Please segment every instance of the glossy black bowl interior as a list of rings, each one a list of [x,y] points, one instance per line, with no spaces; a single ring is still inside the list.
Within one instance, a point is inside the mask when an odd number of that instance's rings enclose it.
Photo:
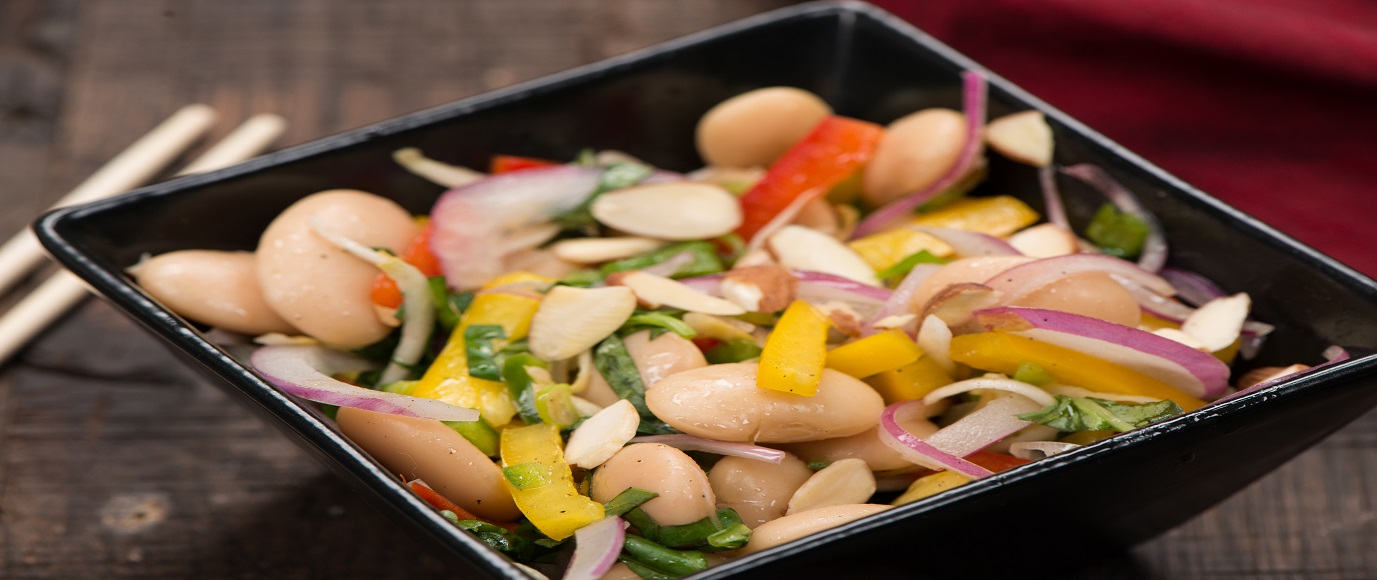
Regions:
[[[690,170],[700,165],[691,140],[695,121],[710,105],[749,89],[788,84],[820,93],[841,114],[883,123],[925,106],[960,107],[959,71],[982,68],[904,23],[863,3],[820,3],[785,9],[572,71],[314,142],[215,173],[154,185],[121,198],[49,214],[35,228],[55,256],[138,321],[283,429],[350,481],[480,574],[519,578],[521,573],[499,555],[441,520],[323,420],[283,396],[185,322],[153,302],[121,273],[143,254],[190,248],[253,249],[262,230],[278,212],[306,194],[330,188],[358,188],[394,198],[414,212],[425,213],[442,190],[394,165],[390,152],[411,145],[445,161],[481,168],[494,152],[569,159],[584,147],[621,149],[669,170]],[[1085,550],[1131,545],[1171,528],[1226,497],[1377,404],[1377,361],[1369,357],[1022,468],[777,549],[711,569],[705,576],[720,577],[769,567],[772,574],[819,564],[871,562],[909,573],[986,573],[1035,558],[1049,547],[1076,545]],[[1252,366],[1320,362],[1319,353],[1327,345],[1377,346],[1377,284],[1182,183],[997,77],[990,77],[990,116],[1036,107],[1048,113],[1058,141],[1057,163],[1099,163],[1136,192],[1167,227],[1172,264],[1204,273],[1230,290],[1252,294],[1256,317],[1279,327]],[[1042,206],[1033,170],[992,156],[991,178],[977,193],[1007,193]],[[1062,180],[1074,215],[1093,207],[1070,181]],[[919,568],[907,568],[916,548],[926,554]],[[990,557],[990,541],[1000,542],[999,557]]]

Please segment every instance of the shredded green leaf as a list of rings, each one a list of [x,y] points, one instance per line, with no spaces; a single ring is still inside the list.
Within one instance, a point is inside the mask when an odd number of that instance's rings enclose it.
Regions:
[[[739,515],[733,509],[725,508],[715,514],[692,523],[672,526],[660,526],[658,542],[666,547],[681,548],[735,549],[744,545],[750,536],[750,531],[747,527],[743,535],[737,527],[745,528]],[[719,545],[711,544],[715,535],[716,541]]]
[[[743,339],[734,339],[720,342],[705,351],[705,358],[711,364],[719,364],[740,362],[759,357],[763,349],[753,340]]]
[[[1018,415],[1018,418],[1049,426],[1065,432],[1108,430],[1125,432],[1177,416],[1183,412],[1179,405],[1169,400],[1140,404],[1118,402],[1095,398],[1075,398],[1057,394],[1054,404],[1040,410]]]
[[[494,343],[505,340],[507,334],[501,325],[473,325],[466,328],[464,335],[469,376],[495,381],[502,380],[497,353],[503,346]]]
[[[920,250],[919,252],[912,254],[895,264],[877,273],[877,277],[885,280],[900,279],[908,275],[914,267],[920,264],[944,264],[950,261],[931,253],[927,250]]]
[[[684,338],[691,339],[697,335],[695,330],[679,318],[683,314],[661,311],[639,311],[629,317],[617,333],[624,336],[647,329],[672,331]],[[658,333],[654,333],[651,338],[658,338]]]
[[[659,264],[681,254],[688,254],[689,260],[678,268],[670,277],[675,278],[695,277],[717,273],[723,271],[725,267],[715,248],[709,241],[692,241],[672,245],[644,254],[610,262],[602,266],[600,270],[604,276],[612,273],[642,269]]]
[[[637,432],[647,434],[667,434],[679,432],[654,416],[645,403],[645,387],[634,361],[629,354],[621,338],[614,334],[598,345],[594,350],[594,364],[619,398],[629,400],[637,410],[642,419]]]
[[[436,311],[437,321],[442,328],[451,331],[458,326],[461,317],[473,300],[474,294],[470,292],[450,293],[446,285],[446,280],[444,276],[436,276],[427,279],[432,298]]]
[[[528,560],[536,554],[538,548],[531,541],[514,533],[495,525],[476,520],[459,520],[454,523],[461,528],[472,533],[485,543],[517,560]]]
[[[1127,259],[1136,258],[1141,252],[1149,231],[1148,225],[1141,219],[1133,215],[1120,212],[1114,204],[1106,203],[1099,208],[1087,228],[1086,234],[1089,239],[1101,248],[1104,253],[1117,257]]]
[[[678,576],[692,574],[707,568],[708,563],[704,552],[671,549],[639,536],[627,535],[625,539],[624,549],[628,555],[641,563],[662,573]]]
[[[621,516],[650,500],[658,497],[658,493],[632,487],[630,487],[620,493],[611,500],[603,505],[607,516]]]
[[[509,392],[516,403],[522,421],[529,425],[542,421],[536,403],[536,397],[534,381],[526,367],[548,368],[547,363],[528,353],[521,353],[506,358],[503,363],[501,380],[507,384]]]

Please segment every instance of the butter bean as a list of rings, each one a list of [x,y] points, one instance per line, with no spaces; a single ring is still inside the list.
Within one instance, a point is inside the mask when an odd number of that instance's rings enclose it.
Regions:
[[[922,110],[898,119],[889,125],[862,177],[864,196],[867,202],[876,206],[882,205],[933,183],[947,172],[956,162],[965,143],[966,119],[962,113],[950,109],[932,108]]]
[[[645,330],[626,336],[623,340],[628,353],[635,363],[643,384],[648,388],[667,376],[683,371],[708,366],[704,355],[692,342],[672,332],[664,332],[651,341],[650,330]],[[589,387],[581,396],[604,408],[620,400],[600,372],[594,371]]]
[[[273,310],[265,301],[259,282],[255,257],[253,253],[201,250],[184,250],[162,254],[144,261],[129,270],[140,286],[150,295],[172,311],[193,321],[235,332],[256,335],[272,332],[294,333],[293,327]]]
[[[882,399],[871,387],[856,379],[831,369],[824,370],[817,395],[808,397],[758,388],[756,382],[758,362],[713,365],[671,375],[647,390],[646,403],[655,415],[677,429],[698,436],[726,441],[783,443],[823,439],[853,435],[875,426],[884,407]]]
[[[844,504],[810,510],[788,515],[764,524],[753,530],[752,536],[746,546],[741,549],[739,553],[745,555],[777,546],[890,509],[893,506],[872,504]]]
[[[783,445],[779,447],[797,455],[804,461],[824,461],[829,463],[848,458],[855,458],[863,460],[871,470],[879,472],[911,469],[916,466],[881,441],[877,426],[852,436]],[[914,417],[900,423],[909,431],[921,438],[926,438],[937,431],[938,427],[929,420],[922,417]]]
[[[717,497],[719,507],[734,509],[741,517],[745,525],[754,529],[761,524],[784,516],[790,499],[802,484],[814,474],[801,459],[791,454],[787,454],[779,464],[739,457],[724,457],[713,466],[709,473],[709,480]]]
[[[399,416],[341,407],[336,418],[338,426],[346,436],[380,462],[391,473],[404,475],[407,479],[422,479],[435,491],[478,516],[500,521],[515,521],[520,515],[501,471],[493,462],[464,437],[439,421]]]
[[[770,87],[750,91],[723,101],[708,111],[699,122],[696,132],[697,145],[700,154],[709,165],[742,168],[770,165],[791,147],[810,133],[815,126],[832,113],[830,106],[817,96],[807,91],[790,87]]]
[[[705,473],[692,458],[676,448],[657,443],[637,443],[623,448],[594,472],[590,496],[596,501],[606,503],[626,489],[632,487],[660,494],[641,506],[660,525],[677,525],[695,522],[715,513],[716,498]]]
[[[258,275],[265,299],[272,309],[297,328],[329,345],[344,348],[362,347],[384,338],[392,329],[379,320],[370,298],[371,286],[378,271],[374,266],[344,252],[316,234],[311,225],[316,218],[324,228],[369,247],[386,248],[398,253],[416,236],[418,228],[408,212],[390,200],[360,191],[332,190],[311,195],[290,206],[271,223],[260,239],[258,251]]]

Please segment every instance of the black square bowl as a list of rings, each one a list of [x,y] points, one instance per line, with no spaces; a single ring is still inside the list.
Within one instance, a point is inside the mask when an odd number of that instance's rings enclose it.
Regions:
[[[121,272],[144,254],[191,248],[252,250],[269,220],[300,197],[329,188],[356,188],[391,197],[413,212],[425,213],[442,190],[393,164],[390,152],[412,145],[439,159],[480,168],[494,152],[569,159],[584,147],[621,149],[669,170],[690,170],[700,164],[691,139],[696,118],[724,98],[762,86],[791,85],[819,93],[841,114],[883,123],[925,106],[961,107],[960,71],[984,71],[990,79],[990,115],[1034,108],[1046,112],[1058,142],[1056,162],[1099,164],[1140,196],[1165,225],[1171,245],[1170,263],[1208,275],[1230,290],[1250,292],[1256,317],[1278,326],[1252,365],[1315,364],[1327,345],[1377,346],[1377,284],[1178,180],[894,17],[861,3],[816,3],[780,10],[577,69],[313,142],[214,173],[175,179],[114,199],[46,214],[35,226],[42,243],[62,262],[130,316],[303,445],[361,491],[480,576],[519,578],[525,574],[493,550],[444,521],[318,415],[281,393],[186,322],[149,298]],[[1126,547],[1165,531],[1215,504],[1377,405],[1377,356],[1360,356],[1283,384],[998,475],[762,553],[730,561],[700,576],[725,577],[756,571],[816,573],[820,566],[869,562],[909,575],[990,573],[1031,559],[1058,545],[1088,550]],[[1015,194],[1036,207],[1042,206],[1033,170],[997,159],[981,192]],[[921,549],[922,568],[903,567]],[[987,557],[992,540],[1002,557]],[[1094,209],[1072,205],[1073,214]]]

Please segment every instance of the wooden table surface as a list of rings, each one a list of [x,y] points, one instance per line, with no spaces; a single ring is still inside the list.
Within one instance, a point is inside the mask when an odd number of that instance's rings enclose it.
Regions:
[[[348,0],[2,0],[0,6],[0,234],[14,232],[126,145],[184,103],[205,102],[221,112],[216,137],[253,112],[276,112],[291,121],[283,145],[290,145],[610,56],[785,4],[782,0],[721,0],[671,3],[648,0]],[[445,576],[445,568],[288,440],[183,367],[158,343],[99,300],[90,300],[0,370],[0,578],[416,578]],[[1131,552],[1108,555],[1079,574],[1085,577],[1377,578],[1377,414],[1370,414],[1207,514]]]

